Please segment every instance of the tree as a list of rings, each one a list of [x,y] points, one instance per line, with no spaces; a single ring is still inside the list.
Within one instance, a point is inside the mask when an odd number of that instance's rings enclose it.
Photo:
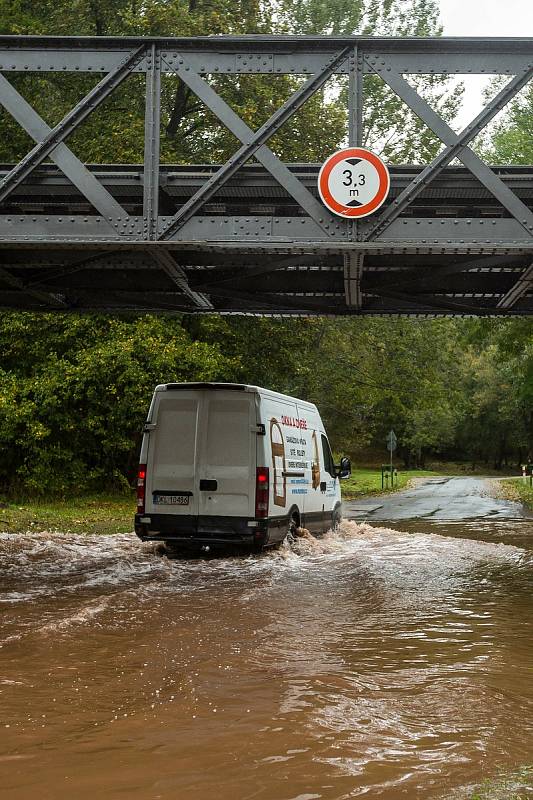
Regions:
[[[221,350],[220,345],[191,340],[178,321],[146,316],[127,321],[94,316],[79,317],[21,314],[5,314],[0,319],[0,349],[4,354],[0,376],[0,485],[5,490],[37,493],[79,491],[127,486],[135,471],[142,428],[154,387],[157,383],[185,380],[229,380],[235,365]]]
[[[435,0],[332,0],[326,4],[321,0],[279,0],[276,30],[285,33],[312,35],[320,34],[329,35],[424,36],[439,36],[443,33],[439,20],[439,5]],[[441,143],[427,127],[388,87],[380,77],[366,74],[363,81],[364,109],[363,129],[363,145],[381,154],[385,160],[394,163],[424,163],[435,156],[441,148]],[[463,91],[460,85],[452,88],[449,82],[440,76],[425,76],[414,78],[410,75],[410,81],[429,103],[447,120],[453,119]],[[348,104],[347,81],[337,80],[338,104],[345,110]]]
[[[529,84],[510,105],[502,121],[491,130],[489,137],[485,137],[484,156],[489,163],[500,164],[533,164],[533,85]]]
[[[527,450],[527,455],[533,457],[533,321],[528,318],[508,320],[497,328],[494,337],[496,343],[498,359],[508,364],[510,375],[509,379],[512,393],[515,415],[514,420],[516,425],[521,423],[523,433],[521,443]]]
[[[531,360],[531,347],[533,326],[529,320],[471,320],[463,325],[460,369],[462,373],[463,401],[464,407],[458,428],[455,446],[458,452],[470,457],[474,465],[479,462],[492,463],[497,470],[511,461],[522,462],[532,438],[532,432],[533,366]]]
[[[0,33],[91,35],[171,36],[282,32],[324,34],[441,35],[436,0],[355,0],[336,0],[326,5],[320,0],[271,0],[262,5],[256,0],[228,3],[224,0],[180,0],[170,3],[165,0],[78,0],[74,15],[71,3],[64,0],[25,5],[0,0]],[[69,138],[69,146],[86,163],[129,163],[142,161],[144,141],[144,86],[141,76],[132,76]],[[227,159],[239,144],[176,76],[165,75],[162,84],[162,116],[165,133],[161,145],[162,160],[169,163],[215,163]],[[332,78],[323,92],[315,94],[271,140],[271,148],[286,161],[320,161],[345,142],[347,127],[347,80]],[[435,155],[440,145],[434,136],[377,76],[365,76],[365,144],[378,150],[392,162],[417,161]],[[209,76],[212,84],[253,129],[257,128],[303,81],[293,76]],[[41,75],[10,75],[12,82],[50,124],[55,124],[95,84],[97,76],[45,73]],[[7,163],[20,159],[33,144],[7,113],[1,111],[0,120],[4,134],[0,148],[0,157]],[[459,91],[449,91],[447,82],[434,75],[414,80],[421,92],[446,117],[453,115]]]

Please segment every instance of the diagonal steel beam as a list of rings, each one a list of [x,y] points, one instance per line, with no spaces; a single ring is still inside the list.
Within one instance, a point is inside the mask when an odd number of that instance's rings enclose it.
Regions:
[[[208,280],[194,286],[194,291],[203,290],[209,291],[212,287],[216,287],[238,281],[242,281],[254,277],[284,269],[288,267],[312,264],[316,263],[318,257],[308,256],[290,257],[277,262],[272,260],[268,265],[264,265],[248,268],[244,267],[242,272],[237,276],[234,274],[230,276],[226,275],[218,278],[215,271],[213,280]]]
[[[208,199],[253,155],[270,171],[273,176],[300,204],[314,220],[324,227],[324,218],[329,216],[324,208],[276,156],[265,146],[265,142],[321,87],[349,55],[350,48],[344,48],[341,52],[336,54],[322,71],[310,77],[270,118],[258,131],[253,132],[211,87],[186,62],[182,55],[179,59],[178,66],[171,65],[164,61],[165,65],[183,80],[191,89],[243,144],[236,154],[201,187],[177,213],[168,224],[160,238],[168,239],[195,214]],[[332,222],[332,218],[325,223]]]
[[[447,145],[437,156],[401,193],[385,210],[379,217],[371,228],[365,232],[365,239],[381,234],[412,202],[441,171],[455,158],[460,156],[466,145],[476,137],[487,125],[533,77],[533,67],[531,64],[523,73],[514,77],[488,104],[468,126],[456,137],[456,141]]]
[[[67,177],[107,221],[118,218],[127,218],[127,213],[114,198],[64,143],[59,143],[50,153],[50,157]],[[40,142],[50,133],[51,129],[39,115],[8,81],[0,73],[0,102],[13,117],[36,142]]]
[[[503,181],[466,145],[456,155],[470,171],[522,226],[533,237],[533,213]],[[441,140],[446,145],[456,145],[459,137],[438,113],[434,111],[431,107],[401,75],[385,67],[377,67],[367,60],[369,65],[376,73],[380,75],[393,90],[411,109]]]
[[[203,294],[192,289],[189,284],[186,273],[181,266],[179,266],[170,253],[155,248],[149,252],[156,261],[173,281],[180,290],[192,303],[197,309],[208,310],[212,310],[213,306],[209,299]]]
[[[22,281],[14,276],[5,269],[0,267],[0,279],[6,283],[11,287],[17,289],[26,294],[44,303],[48,306],[60,310],[69,308],[69,303],[61,298],[61,296],[41,290],[35,289],[28,286]]]
[[[125,80],[132,70],[144,55],[145,47],[141,46],[128,55],[113,71],[109,73],[64,117],[62,121],[47,133],[35,146],[4,178],[0,183],[0,202],[4,201],[15,188],[41,163],[50,155],[52,151],[77,129],[82,122]],[[0,90],[0,102],[3,103],[2,94]]]
[[[533,291],[533,264],[530,264],[521,275],[520,277],[514,285],[501,299],[497,304],[499,309],[510,309],[523,297],[530,291]]]

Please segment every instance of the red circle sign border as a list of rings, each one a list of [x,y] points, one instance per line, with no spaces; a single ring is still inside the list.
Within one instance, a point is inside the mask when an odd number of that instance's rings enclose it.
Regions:
[[[388,195],[390,188],[390,174],[385,164],[376,154],[364,148],[356,147],[349,147],[335,152],[324,162],[319,173],[318,182],[318,190],[321,198],[326,207],[337,215],[346,218],[358,218],[365,217],[375,212],[384,202]],[[339,162],[350,157],[363,158],[372,164],[378,172],[380,187],[378,192],[372,201],[358,208],[353,208],[343,205],[336,201],[329,190],[328,183],[331,171]]]

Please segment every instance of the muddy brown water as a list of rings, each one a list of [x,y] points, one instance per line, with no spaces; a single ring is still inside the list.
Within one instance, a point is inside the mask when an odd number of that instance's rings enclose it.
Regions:
[[[317,543],[304,541],[258,557],[169,562],[131,535],[87,537],[57,534],[0,535],[0,795],[7,800],[93,798],[224,800],[338,800],[355,797],[392,799],[469,797],[470,787],[491,775],[533,762],[533,525],[529,519],[509,519],[457,522],[401,521],[392,529],[349,522]]]

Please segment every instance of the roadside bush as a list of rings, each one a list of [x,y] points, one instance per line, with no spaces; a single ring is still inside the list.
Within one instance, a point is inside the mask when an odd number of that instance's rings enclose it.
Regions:
[[[232,363],[221,351],[218,343],[193,342],[178,320],[143,316],[130,321],[95,317],[75,318],[8,314],[3,317],[0,326],[0,343],[5,344],[3,363],[4,369],[0,371],[0,486],[5,493],[21,492],[33,494],[79,492],[123,488],[135,475],[142,426],[154,387],[158,382],[227,379]]]

